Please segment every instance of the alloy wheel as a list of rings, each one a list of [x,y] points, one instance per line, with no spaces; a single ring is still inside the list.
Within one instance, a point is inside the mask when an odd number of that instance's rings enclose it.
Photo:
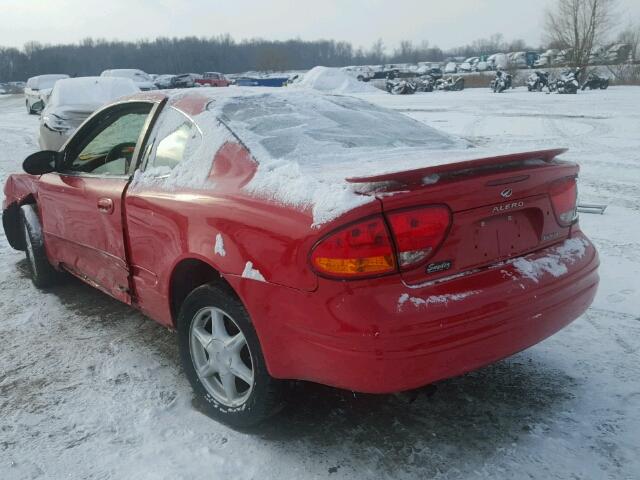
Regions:
[[[206,307],[198,311],[190,325],[189,346],[192,361],[198,378],[207,391],[215,400],[228,407],[240,407],[247,401],[253,389],[254,379],[254,365],[246,339],[242,331],[230,315],[217,307]]]

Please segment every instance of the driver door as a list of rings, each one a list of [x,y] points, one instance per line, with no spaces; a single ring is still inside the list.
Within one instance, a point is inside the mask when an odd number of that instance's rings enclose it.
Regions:
[[[39,204],[46,247],[50,261],[125,303],[131,303],[129,284],[129,273],[123,228],[123,196],[135,167],[134,163],[153,114],[155,104],[147,102],[126,102],[103,110],[83,125],[66,145],[56,168],[57,172],[43,175],[39,183]]]

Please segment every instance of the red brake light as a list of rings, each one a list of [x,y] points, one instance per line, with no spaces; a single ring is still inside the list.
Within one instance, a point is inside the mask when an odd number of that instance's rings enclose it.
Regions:
[[[576,177],[565,177],[552,183],[549,190],[552,204],[558,223],[563,226],[569,226],[577,219],[577,186]]]
[[[358,278],[367,276],[378,275],[395,271],[396,267],[392,245],[383,217],[376,216],[340,229],[331,234],[319,242],[314,248],[311,254],[311,262],[313,266],[319,273],[331,276],[345,278]]]
[[[400,267],[404,269],[412,267],[422,262],[433,255],[444,239],[449,229],[451,222],[451,212],[446,206],[429,206],[394,212],[387,215],[395,239],[398,252],[398,259]]]

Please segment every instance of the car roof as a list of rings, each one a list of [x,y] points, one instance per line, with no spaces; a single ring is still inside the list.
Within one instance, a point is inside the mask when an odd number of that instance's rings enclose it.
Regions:
[[[140,91],[131,79],[120,77],[107,77],[93,76],[91,77],[82,77],[61,79],[56,82],[48,104],[52,106],[75,105],[94,105],[97,107],[114,99]]]

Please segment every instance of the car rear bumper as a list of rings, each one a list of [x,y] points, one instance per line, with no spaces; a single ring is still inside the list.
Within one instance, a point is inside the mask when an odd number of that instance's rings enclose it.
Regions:
[[[409,289],[397,276],[354,282],[320,281],[318,291],[307,293],[264,283],[257,287],[241,280],[235,285],[249,310],[260,338],[269,371],[274,377],[307,380],[360,392],[387,393],[417,388],[438,380],[462,374],[509,356],[538,343],[563,328],[583,313],[593,301],[598,285],[598,255],[590,241],[578,230],[570,241],[581,247],[576,253],[563,255],[562,244],[539,251],[519,261],[494,266],[438,283]]]

